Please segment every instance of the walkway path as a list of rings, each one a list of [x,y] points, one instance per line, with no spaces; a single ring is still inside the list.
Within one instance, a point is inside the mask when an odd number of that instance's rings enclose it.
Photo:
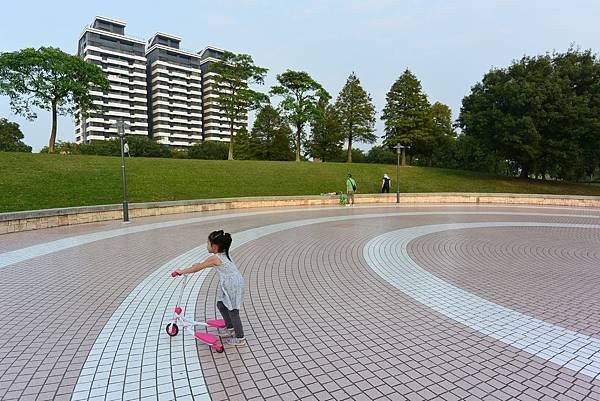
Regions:
[[[600,269],[600,212],[596,210],[486,206],[443,206],[284,209],[169,216],[135,220],[131,225],[108,222],[0,236],[0,400],[25,399],[108,399],[187,400],[304,399],[309,400],[380,399],[567,400],[600,399]],[[179,281],[169,277],[170,270],[206,256],[205,238],[210,231],[221,228],[233,233],[234,245],[232,253],[248,282],[243,317],[249,345],[219,354],[185,336],[170,337],[163,331],[177,297]],[[216,278],[213,272],[193,276],[184,298],[186,311],[200,320],[217,317],[214,302]]]

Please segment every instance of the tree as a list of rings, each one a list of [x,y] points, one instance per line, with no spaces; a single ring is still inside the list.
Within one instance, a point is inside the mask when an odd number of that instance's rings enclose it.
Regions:
[[[303,71],[296,71],[288,70],[277,76],[278,85],[272,87],[271,92],[272,95],[278,95],[283,97],[280,106],[281,112],[288,121],[295,129],[295,144],[296,162],[300,161],[300,157],[301,145],[304,134],[303,130],[306,123],[314,120],[316,105],[319,97],[329,96],[323,87],[318,83],[307,73]]]
[[[20,129],[19,124],[14,122],[11,122],[4,118],[0,118],[0,151],[13,152],[31,152],[32,148],[21,141],[24,137],[24,136]]]
[[[596,169],[600,160],[600,87],[600,61],[590,52],[571,48],[565,53],[555,53],[532,57],[526,56],[514,62],[507,68],[490,70],[463,100],[458,122],[465,135],[472,138],[493,155],[497,161],[505,161],[519,169],[523,178],[540,175],[573,180],[588,176]]]
[[[329,104],[329,99],[326,95],[319,98],[315,111],[314,119],[311,124],[311,137],[306,146],[311,157],[320,159],[324,162],[331,161],[337,157],[341,151],[344,139],[342,132],[338,114],[336,109],[333,105]]]
[[[217,100],[229,122],[230,130],[230,137],[228,153],[228,160],[233,160],[234,126],[237,120],[246,119],[248,111],[258,108],[263,104],[269,102],[269,98],[264,94],[253,90],[249,88],[249,84],[264,84],[264,78],[268,70],[264,68],[256,66],[251,56],[246,54],[236,54],[225,51],[220,61],[211,65],[210,71],[219,74],[215,77],[215,81],[220,90],[219,96]]]
[[[430,111],[430,106],[428,101],[426,95],[422,93],[421,85],[414,74],[407,69],[404,72],[392,86],[386,97],[386,104],[381,119],[385,121],[385,145],[391,148],[399,143],[405,146],[410,146],[414,148],[421,146],[430,139],[430,126],[431,122]],[[405,165],[405,148],[402,151],[402,165]]]
[[[280,115],[277,110],[270,105],[265,105],[258,113],[251,132],[250,141],[254,149],[255,157],[262,160],[288,160],[293,159],[293,152],[290,147],[291,133],[289,126]]]
[[[456,133],[453,128],[452,124],[451,109],[446,105],[436,101],[430,108],[431,124],[431,140],[422,144],[421,152],[426,159],[428,166],[433,166],[433,153],[439,153],[439,149],[441,149],[452,146],[453,143],[456,137]]]
[[[0,151],[11,152],[31,152],[32,148],[21,141],[25,137],[21,131],[18,123],[11,122],[4,118],[0,118]]]
[[[36,113],[32,110],[33,106],[52,112],[52,125],[48,148],[50,153],[53,153],[56,139],[58,115],[74,115],[77,120],[80,115],[75,115],[76,110],[80,111],[82,116],[88,115],[89,111],[95,108],[90,89],[96,87],[106,91],[110,86],[101,69],[97,66],[87,62],[76,56],[69,55],[56,48],[42,47],[37,50],[32,48],[24,49],[20,51],[0,54],[0,93],[9,96],[11,108],[14,112],[31,120],[37,118]]]
[[[289,161],[294,160],[293,140],[292,139],[293,133],[291,129],[288,124],[281,124],[275,132],[272,145],[271,144],[272,153],[269,160]]]
[[[456,137],[456,133],[453,128],[452,125],[451,109],[446,105],[440,102],[435,102],[431,107],[432,129],[434,136],[439,137],[444,137],[448,136],[452,137]]]
[[[354,71],[348,78],[344,86],[338,96],[335,104],[335,108],[339,117],[342,133],[348,144],[348,163],[352,163],[352,147],[353,141],[372,143],[376,142],[376,135],[374,134],[375,114],[375,108],[372,102],[371,96],[363,89]]]
[[[548,158],[555,161],[550,163],[553,167],[553,176],[573,180],[591,177],[600,166],[600,59],[589,50],[581,51],[570,47],[566,53],[554,53],[552,58],[553,69],[557,79],[561,84],[561,92],[564,94],[560,102],[555,102],[550,110],[551,123],[543,129],[541,149],[542,159]]]
[[[236,150],[236,159],[241,160],[252,160],[257,158],[256,152],[259,147],[253,142],[249,132],[245,128],[241,128],[237,134],[234,139]]]
[[[435,149],[433,155],[433,166],[436,167],[475,171],[498,175],[499,174],[511,176],[515,175],[510,166],[505,160],[500,160],[491,152],[472,137],[465,135],[460,135],[455,138],[448,138],[448,142],[445,146],[441,146]]]
[[[545,101],[540,99],[547,96],[543,91],[543,82],[533,82],[534,75],[538,75],[537,81],[550,74],[550,59],[529,60],[523,59],[523,63],[514,70],[514,77],[507,70],[493,69],[485,75],[481,83],[476,84],[472,89],[470,94],[463,99],[461,110],[458,121],[465,135],[473,137],[498,158],[504,158],[515,161],[520,165],[522,172],[522,177],[526,177],[533,171],[535,163],[539,156],[540,133],[536,128],[531,113],[542,112],[540,107]],[[538,72],[529,77],[531,71],[540,69],[547,69],[546,73]],[[526,84],[529,80],[531,85]]]

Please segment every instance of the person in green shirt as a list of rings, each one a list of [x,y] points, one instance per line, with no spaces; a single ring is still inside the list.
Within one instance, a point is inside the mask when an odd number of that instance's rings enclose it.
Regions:
[[[353,179],[351,174],[348,174],[348,178],[346,182],[347,192],[347,204],[345,205],[349,206],[351,201],[351,205],[354,205],[354,193],[356,192],[357,188],[355,179]]]

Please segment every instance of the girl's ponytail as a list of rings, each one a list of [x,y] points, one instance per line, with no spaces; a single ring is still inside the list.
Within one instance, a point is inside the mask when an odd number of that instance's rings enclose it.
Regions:
[[[230,234],[226,233],[222,230],[221,230],[211,232],[208,238],[210,242],[218,247],[219,251],[225,253],[228,259],[231,260],[229,254],[229,250],[232,242],[232,238]]]
[[[224,247],[223,251],[224,251],[228,259],[231,261],[231,259],[229,255],[229,250],[232,242],[232,238],[230,234],[229,233],[225,233],[223,243]]]

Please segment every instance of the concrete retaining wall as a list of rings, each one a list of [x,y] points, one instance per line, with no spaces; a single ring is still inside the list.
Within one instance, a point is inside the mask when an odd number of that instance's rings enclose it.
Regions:
[[[129,209],[130,220],[139,217],[244,208],[338,205],[338,196],[275,196],[273,197],[253,197],[142,203],[130,204]],[[0,234],[76,224],[122,219],[122,205],[103,205],[101,206],[77,207],[6,213],[0,214]],[[439,193],[401,194],[401,204],[430,203],[506,204],[583,207],[600,208],[600,197],[520,194]],[[396,203],[396,194],[356,194],[356,203],[362,204],[385,203]]]

